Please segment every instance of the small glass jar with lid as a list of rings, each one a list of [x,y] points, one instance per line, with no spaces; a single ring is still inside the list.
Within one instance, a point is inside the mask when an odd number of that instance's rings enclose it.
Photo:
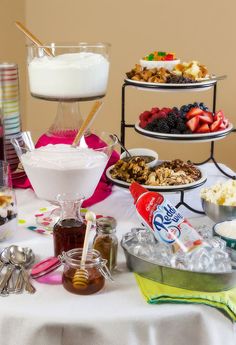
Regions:
[[[110,273],[106,266],[106,260],[103,259],[98,251],[92,249],[88,250],[85,264],[81,266],[82,249],[74,249],[65,253],[61,256],[61,260],[64,262],[64,269],[62,277],[62,283],[65,289],[73,293],[83,295],[87,295],[95,293],[99,291],[103,288],[105,283],[105,279],[112,280]]]
[[[64,288],[70,292],[79,295],[88,295],[93,294],[101,290],[104,286],[106,280],[114,281],[106,265],[106,260],[102,258],[99,252],[93,249],[89,249],[86,256],[86,262],[81,262],[83,249],[79,248],[76,248],[63,253],[57,257],[50,257],[34,265],[31,270],[31,277],[47,284],[57,284],[62,283]],[[50,275],[62,265],[64,266],[63,272],[60,280]]]
[[[93,248],[100,252],[101,255],[103,259],[107,260],[107,266],[110,271],[114,270],[117,264],[117,260],[118,240],[116,234],[116,224],[117,226],[116,220],[112,217],[102,217],[97,219],[96,224],[96,234],[93,243]]]

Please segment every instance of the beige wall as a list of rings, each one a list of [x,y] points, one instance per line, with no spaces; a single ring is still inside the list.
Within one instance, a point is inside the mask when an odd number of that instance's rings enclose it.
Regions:
[[[225,2],[200,0],[196,1],[186,0],[171,1],[149,0],[144,1],[132,0],[127,1],[123,0],[117,1],[105,0],[93,1],[71,0],[27,0],[23,2],[19,0],[13,2],[19,6],[14,10],[15,16],[23,18],[23,4],[25,4],[25,23],[30,30],[40,37],[41,41],[106,41],[112,43],[111,68],[109,88],[103,109],[96,120],[95,125],[98,129],[105,129],[119,134],[121,105],[121,87],[125,72],[131,69],[141,56],[155,49],[171,50],[184,60],[196,59],[206,64],[211,72],[218,74],[228,74],[228,79],[220,83],[218,90],[217,109],[222,108],[231,121],[235,122],[235,111],[234,96],[236,73],[233,63],[236,52],[235,35],[236,26],[235,21],[236,4],[234,0],[229,0]],[[139,113],[156,105],[161,106],[168,106],[179,105],[192,101],[204,101],[211,106],[211,92],[185,93],[169,93],[145,92],[129,89],[127,95],[127,119],[128,123],[135,122]],[[205,158],[208,153],[209,144],[193,144],[189,145],[164,142],[154,142],[140,136],[130,129],[127,129],[127,146],[138,146],[155,147],[162,159],[174,158],[178,157],[195,161]],[[24,128],[31,129],[36,137],[46,130],[53,120],[57,104],[33,99],[27,89],[26,96],[26,106]],[[19,60],[22,71],[24,67],[22,51],[25,41],[23,36],[13,30],[9,23],[9,18],[15,17],[10,11],[13,1],[4,1],[8,15],[6,32],[11,32],[14,44],[20,48],[9,50],[10,58]],[[231,166],[236,170],[236,162],[234,153],[236,138],[233,133],[230,137],[216,144],[217,159]],[[89,105],[83,104],[82,110],[85,114]]]

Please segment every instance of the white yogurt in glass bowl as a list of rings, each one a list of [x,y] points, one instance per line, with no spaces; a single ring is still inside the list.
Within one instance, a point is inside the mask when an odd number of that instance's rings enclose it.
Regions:
[[[55,45],[47,46],[55,56],[49,56],[45,54],[43,48],[39,48],[32,45],[28,47],[28,68],[29,82],[31,94],[35,97],[51,100],[64,100],[69,101],[90,100],[103,97],[106,93],[109,73],[109,58],[108,51],[109,45],[104,43],[99,43],[91,45],[85,44],[80,44],[76,46],[59,46]]]
[[[95,149],[83,147],[73,147],[67,144],[63,144],[49,145],[34,149],[27,148],[27,142],[22,145],[14,139],[13,144],[35,192],[38,197],[49,201],[56,204],[58,195],[69,194],[76,199],[80,196],[86,199],[92,196],[96,188],[112,152],[113,148],[117,141],[115,137],[103,132],[97,138],[97,146],[100,147]]]
[[[108,161],[108,157],[104,152],[100,152],[89,148],[74,148],[69,145],[61,144],[53,145],[49,144],[49,145],[24,153],[21,157],[21,161],[28,177],[38,197],[52,202],[56,201],[58,194],[68,193],[78,195],[87,198],[91,197],[98,183]]]

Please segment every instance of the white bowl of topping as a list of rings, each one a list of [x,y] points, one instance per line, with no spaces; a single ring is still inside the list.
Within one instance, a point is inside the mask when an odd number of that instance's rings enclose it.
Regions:
[[[128,151],[131,155],[133,157],[140,157],[144,159],[148,167],[151,167],[149,168],[156,166],[158,161],[158,153],[155,151],[150,149],[144,148],[130,148],[132,149],[128,149]],[[126,153],[127,152],[123,152],[119,158],[124,160],[129,158]]]
[[[218,223],[213,226],[213,234],[221,238],[225,241],[227,246],[233,249],[236,249],[236,219],[232,220],[231,220]]]
[[[172,71],[176,65],[180,63],[180,60],[178,59],[167,61],[157,61],[153,60],[151,61],[142,59],[140,60],[140,64],[144,69],[144,67],[148,69],[156,68],[161,69],[159,68],[164,68],[170,71]]]

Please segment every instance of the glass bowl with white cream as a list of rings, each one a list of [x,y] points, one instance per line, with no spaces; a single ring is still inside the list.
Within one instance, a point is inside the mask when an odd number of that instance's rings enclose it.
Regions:
[[[71,102],[97,99],[105,96],[107,89],[110,62],[109,59],[110,45],[107,43],[80,43],[72,45],[68,44],[61,44],[51,43],[43,46],[39,46],[31,45],[27,46],[28,52],[28,70],[30,91],[33,97],[49,100],[60,101],[69,101]],[[48,55],[48,50],[51,55]]]
[[[67,194],[74,195],[75,199],[80,196],[86,199],[92,196],[105,169],[116,141],[115,136],[103,132],[98,134],[92,134],[97,136],[96,147],[95,149],[87,147],[84,145],[73,147],[67,144],[58,144],[54,145],[50,144],[39,148],[28,147],[27,143],[18,143],[16,139],[13,143],[22,164],[36,194],[39,198],[47,200],[56,205],[58,195]]]

